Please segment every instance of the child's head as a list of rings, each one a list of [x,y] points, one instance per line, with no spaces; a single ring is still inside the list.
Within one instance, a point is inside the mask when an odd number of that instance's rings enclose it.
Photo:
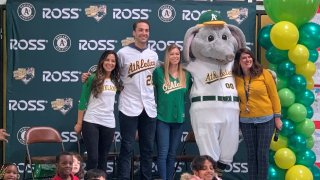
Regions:
[[[66,177],[70,176],[71,173],[72,175],[73,159],[72,154],[68,152],[63,152],[56,156],[56,168],[57,174],[61,177]]]
[[[15,164],[11,163],[7,163],[2,166],[0,172],[1,170],[1,175],[0,179],[7,180],[18,180],[20,176],[18,170],[17,166]]]
[[[194,174],[202,179],[207,180],[212,180],[215,176],[216,163],[215,162],[210,156],[206,155],[201,155],[203,156],[198,156],[194,158],[191,164],[191,167]]]
[[[80,179],[83,179],[84,174],[83,163],[82,157],[77,153],[75,152],[70,153],[72,154],[73,158],[73,164],[72,173]]]
[[[103,170],[97,169],[91,169],[89,170],[88,170],[86,174],[84,179],[87,180],[106,180],[106,174]]]

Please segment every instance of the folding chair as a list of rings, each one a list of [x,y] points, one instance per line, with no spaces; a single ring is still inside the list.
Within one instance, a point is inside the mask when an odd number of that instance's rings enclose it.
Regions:
[[[57,154],[50,156],[32,156],[30,152],[30,147],[28,147],[32,144],[43,143],[55,143],[60,144],[61,148],[61,152],[64,151],[64,147],[62,139],[59,132],[55,129],[51,127],[46,127],[40,126],[42,127],[33,127],[27,130],[26,134],[25,135],[26,153],[24,167],[23,179],[25,179],[25,175],[28,163],[30,165],[32,174],[32,179],[35,179],[34,174],[34,172],[32,166],[33,163],[40,164],[52,164],[56,163],[56,159],[55,159]]]
[[[176,156],[176,160],[177,162],[175,168],[174,175],[173,179],[174,178],[177,170],[180,164],[180,162],[185,162],[186,165],[188,162],[192,162],[192,161],[197,155],[195,154],[191,155],[187,155],[187,144],[192,143],[196,143],[195,136],[193,131],[189,131],[182,145],[182,147],[179,155]],[[186,167],[187,169],[187,166]]]

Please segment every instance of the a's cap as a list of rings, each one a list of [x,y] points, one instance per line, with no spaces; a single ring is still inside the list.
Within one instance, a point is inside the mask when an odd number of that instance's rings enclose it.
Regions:
[[[219,12],[213,10],[209,10],[202,14],[201,15],[199,19],[198,24],[209,25],[222,25],[226,24],[222,19],[222,18]]]

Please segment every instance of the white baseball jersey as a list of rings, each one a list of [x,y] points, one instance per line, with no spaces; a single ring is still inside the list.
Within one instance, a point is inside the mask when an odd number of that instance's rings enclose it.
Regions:
[[[191,101],[190,112],[190,117],[197,144],[201,155],[209,155],[216,161],[220,161],[224,163],[228,163],[232,162],[234,154],[235,154],[238,148],[239,130],[239,106],[238,99],[239,101],[234,79],[232,75],[232,69],[233,63],[229,63],[224,65],[210,63],[198,60],[196,60],[187,64],[186,69],[193,75],[193,83],[190,94]]]
[[[126,46],[120,49],[117,54],[118,54],[120,67],[120,77],[123,82],[124,88],[121,92],[119,98],[119,110],[123,113],[128,116],[139,116],[144,108],[148,116],[153,118],[157,116],[156,103],[155,104],[154,90],[152,80],[152,74],[158,62],[158,57],[157,53],[153,51],[148,48],[141,50],[136,48],[133,43],[128,46]]]

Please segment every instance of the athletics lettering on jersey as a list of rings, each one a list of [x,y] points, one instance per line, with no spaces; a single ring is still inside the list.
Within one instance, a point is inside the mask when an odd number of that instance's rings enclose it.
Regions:
[[[128,77],[132,77],[136,74],[143,71],[157,67],[156,66],[156,62],[148,59],[146,62],[144,59],[142,59],[133,63],[130,63],[128,71]]]
[[[232,77],[232,71],[223,70],[219,72],[221,73],[219,74],[215,71],[208,73],[206,77],[205,82],[207,84],[209,84],[216,81],[220,79],[223,79],[228,77]]]
[[[113,85],[104,85],[103,87],[103,91],[111,91],[116,92],[117,90],[115,86]]]
[[[163,91],[167,94],[169,94],[171,92],[182,88],[180,85],[180,83],[176,81],[172,82],[171,81],[169,86],[167,83],[165,83],[163,85]]]

